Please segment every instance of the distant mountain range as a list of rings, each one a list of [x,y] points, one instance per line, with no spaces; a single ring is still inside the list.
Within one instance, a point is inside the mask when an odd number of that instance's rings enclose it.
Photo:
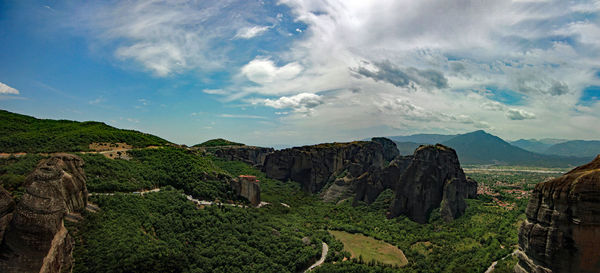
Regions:
[[[524,149],[530,151],[543,154],[570,156],[576,156],[593,157],[598,154],[600,154],[600,141],[592,140],[593,141],[577,140],[547,139],[538,140],[534,139],[521,139],[510,143],[513,145]]]
[[[405,136],[392,136],[388,137],[396,142],[401,154],[412,154],[419,145],[440,143],[455,149],[462,164],[482,164],[539,166],[550,167],[566,167],[579,165],[589,161],[596,155],[600,153],[600,141],[571,141],[556,139],[530,140],[520,140],[510,143],[503,140],[482,130],[456,135],[426,134],[420,134]],[[543,153],[534,151],[545,151]]]

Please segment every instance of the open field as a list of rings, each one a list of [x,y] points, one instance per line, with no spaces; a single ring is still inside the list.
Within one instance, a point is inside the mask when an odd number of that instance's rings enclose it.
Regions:
[[[359,258],[361,255],[365,262],[373,260],[381,262],[385,264],[402,266],[406,265],[408,261],[403,252],[398,248],[392,245],[376,239],[359,234],[353,234],[341,231],[329,231],[333,236],[344,244],[344,250],[349,252],[352,254],[352,258]]]

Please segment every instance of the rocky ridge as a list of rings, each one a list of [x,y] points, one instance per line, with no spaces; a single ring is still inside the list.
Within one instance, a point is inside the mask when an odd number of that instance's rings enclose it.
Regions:
[[[265,161],[267,155],[275,151],[273,148],[258,147],[242,145],[242,146],[237,145],[233,146],[204,147],[197,148],[203,151],[211,153],[217,157],[222,158],[228,160],[235,160],[245,162],[249,164],[254,166],[261,167]]]
[[[284,181],[292,180],[300,183],[305,191],[313,193],[321,192],[321,197],[326,201],[336,201],[353,198],[353,203],[364,202],[369,204],[375,201],[381,192],[389,188],[395,192],[394,200],[390,208],[390,216],[406,215],[413,220],[422,223],[426,222],[428,214],[434,209],[441,206],[442,217],[446,220],[451,220],[463,214],[466,207],[465,198],[476,198],[477,182],[466,178],[461,168],[455,150],[442,145],[427,145],[419,147],[412,156],[400,156],[394,142],[384,138],[374,138],[373,141],[366,141],[346,143],[321,144],[312,146],[305,146],[277,151],[267,156],[263,169],[268,177]],[[385,160],[392,158],[391,163]]]
[[[558,178],[536,185],[526,210],[527,218],[520,228],[519,235],[519,242],[520,250],[516,253],[519,260],[514,272],[523,273],[578,272],[585,273],[600,272],[600,154],[592,162],[576,168]]]
[[[73,240],[64,226],[63,220],[66,215],[81,212],[87,205],[87,192],[84,173],[82,167],[84,162],[79,157],[69,154],[57,154],[49,158],[42,160],[35,169],[26,179],[24,185],[26,189],[25,193],[14,209],[13,214],[0,246],[0,272],[69,272],[72,265],[71,253],[73,245]],[[7,203],[7,197],[3,194],[0,206]]]

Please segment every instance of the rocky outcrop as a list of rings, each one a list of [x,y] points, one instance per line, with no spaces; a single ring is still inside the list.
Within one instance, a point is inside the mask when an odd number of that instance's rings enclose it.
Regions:
[[[382,168],[384,164],[384,153],[383,146],[379,143],[371,141],[358,141],[347,143],[332,143],[309,146],[298,147],[276,151],[267,155],[264,163],[263,170],[268,177],[284,181],[292,180],[300,183],[304,191],[312,193],[319,192],[330,181],[336,179],[332,175],[336,174],[344,176],[338,172],[351,168],[357,168],[356,173],[363,173],[372,167]]]
[[[71,258],[72,240],[63,224],[63,218],[68,214],[82,211],[87,203],[87,192],[84,173],[82,168],[83,162],[79,157],[68,154],[57,154],[40,162],[36,168],[26,179],[24,185],[26,190],[20,201],[16,206],[8,229],[4,235],[4,239],[0,248],[0,272],[53,272],[70,271],[72,263]]]
[[[244,175],[240,175],[237,179],[231,179],[230,184],[232,188],[236,194],[245,198],[254,206],[258,206],[261,202],[260,197],[260,189],[259,182],[255,176]]]
[[[215,155],[216,156],[224,159],[234,161],[232,160],[242,161],[254,166],[261,166],[264,164],[266,156],[271,153],[275,151],[273,148],[268,148],[251,146],[247,146],[226,146],[203,148],[207,151]]]
[[[15,204],[14,200],[8,192],[0,185],[0,246],[2,242],[4,234],[9,225],[9,224],[12,219],[13,212]]]
[[[560,177],[537,185],[533,191],[526,210],[527,219],[522,225],[519,232],[519,243],[520,249],[517,254],[519,261],[515,268],[515,272],[523,273],[528,272],[533,273],[566,272],[595,273],[600,272],[600,154],[592,162],[574,169]]]
[[[381,137],[376,137],[371,139],[373,140],[371,141],[381,144],[383,148],[383,153],[384,159],[388,162],[392,161],[395,158],[400,155],[400,154],[395,142],[387,138]]]
[[[466,207],[464,199],[468,197],[468,183],[464,173],[460,166],[456,152],[451,148],[439,144],[435,145],[423,145],[416,150],[410,163],[406,169],[399,177],[394,190],[395,196],[390,209],[390,216],[406,215],[415,222],[425,223],[430,212],[434,209],[440,207],[441,217],[446,220],[451,220],[463,214]]]
[[[470,177],[467,177],[467,190],[466,188],[467,194],[467,198],[470,199],[476,199],[477,197],[477,193],[478,185],[476,181]]]

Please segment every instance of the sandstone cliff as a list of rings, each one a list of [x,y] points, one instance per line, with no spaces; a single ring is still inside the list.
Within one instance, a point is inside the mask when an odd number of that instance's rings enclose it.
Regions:
[[[15,203],[13,199],[7,191],[0,185],[0,246],[2,242],[4,234],[10,223],[11,222]]]
[[[271,153],[275,151],[273,148],[268,148],[251,146],[247,146],[225,146],[204,148],[200,148],[213,154],[218,157],[228,160],[236,160],[244,162],[254,166],[261,166],[264,164],[266,156]]]
[[[351,165],[359,169],[356,173],[363,173],[373,166],[380,168],[384,165],[384,151],[383,146],[379,143],[371,141],[359,141],[347,143],[333,143],[299,147],[276,151],[267,155],[264,163],[263,170],[268,177],[284,181],[292,180],[300,183],[304,191],[312,193],[319,192],[329,181],[333,179],[332,175],[339,171],[349,168]]]
[[[449,221],[463,214],[466,207],[464,199],[468,197],[468,183],[463,171],[460,166],[456,152],[451,148],[438,144],[420,146],[415,152],[411,162],[399,178],[394,190],[395,194],[390,210],[390,216],[405,215],[416,222],[425,223],[430,212],[434,209],[440,207],[442,218]]]
[[[260,196],[260,189],[259,182],[255,176],[241,175],[238,178],[230,180],[230,184],[232,188],[236,194],[245,198],[250,201],[253,206],[257,206],[261,203]]]
[[[514,270],[520,273],[529,272],[533,273],[566,272],[596,273],[600,271],[600,154],[592,162],[574,169],[558,178],[536,185],[526,210],[527,219],[521,226],[519,234],[519,242],[520,250],[517,254],[519,261]]]
[[[0,250],[0,272],[53,272],[70,271],[72,263],[71,258],[72,240],[63,224],[63,219],[66,214],[83,211],[87,203],[87,192],[83,170],[83,162],[79,157],[68,154],[58,154],[40,162],[36,168],[26,179],[24,184],[26,191],[14,210],[13,217],[5,234]]]
[[[321,191],[321,197],[326,201],[333,202],[353,198],[353,203],[365,202],[369,204],[375,201],[381,192],[389,188],[395,192],[395,197],[390,210],[390,216],[406,215],[416,222],[425,223],[431,210],[440,207],[442,217],[447,221],[463,215],[466,207],[465,198],[476,198],[477,182],[466,178],[454,150],[442,145],[431,145],[419,147],[412,156],[400,156],[394,142],[384,138],[375,138],[371,141],[324,144],[287,149],[275,152],[267,156],[264,166],[264,171],[269,177],[285,181],[292,180],[300,183],[305,191],[313,193]],[[393,159],[389,164],[386,159]]]

